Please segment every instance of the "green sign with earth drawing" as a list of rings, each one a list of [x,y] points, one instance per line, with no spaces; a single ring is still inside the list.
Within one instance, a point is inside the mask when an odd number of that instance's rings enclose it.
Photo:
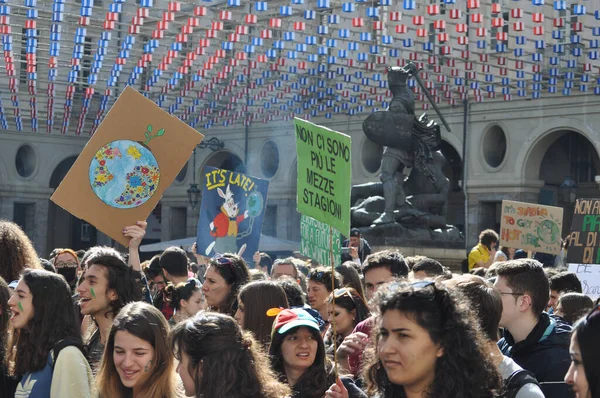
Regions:
[[[563,216],[563,209],[558,207],[540,205],[536,204],[504,200],[502,203],[502,210],[500,234],[500,245],[517,249],[522,249],[526,251],[554,254],[560,254],[561,235]]]

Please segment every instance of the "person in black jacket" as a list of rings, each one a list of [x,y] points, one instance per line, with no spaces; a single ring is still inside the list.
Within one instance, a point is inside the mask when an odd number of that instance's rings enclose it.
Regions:
[[[343,241],[342,246],[342,254],[341,263],[348,261],[353,261],[362,264],[368,255],[370,255],[372,252],[371,248],[367,241],[361,237],[360,230],[356,228],[352,228],[350,234],[350,238]],[[348,248],[345,251],[344,248]]]
[[[546,398],[566,398],[574,396],[569,386],[563,380],[570,365],[569,340],[572,328],[560,318],[544,313],[549,297],[549,282],[540,263],[532,259],[520,259],[499,263],[496,268],[497,278],[494,287],[502,297],[503,309],[500,325],[504,328],[504,336],[497,344],[504,355],[512,358],[518,365],[534,373]]]

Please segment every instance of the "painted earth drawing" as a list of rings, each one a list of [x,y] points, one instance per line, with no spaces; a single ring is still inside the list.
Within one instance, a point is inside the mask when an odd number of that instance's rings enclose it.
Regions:
[[[153,154],[148,148],[137,142],[126,140],[118,140],[107,144],[98,150],[90,163],[89,172],[89,178],[92,189],[99,199],[111,207],[120,208],[135,208],[145,203],[156,191],[159,184],[160,174],[158,164]]]

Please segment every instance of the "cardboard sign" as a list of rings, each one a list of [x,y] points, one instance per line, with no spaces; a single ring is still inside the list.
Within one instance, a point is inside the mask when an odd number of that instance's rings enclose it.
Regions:
[[[205,167],[204,171],[205,183],[203,191],[197,234],[197,253],[207,256],[211,256],[217,253],[236,253],[241,255],[247,262],[251,263],[253,255],[258,249],[263,220],[267,202],[268,181],[245,175],[241,173],[209,167]]]
[[[126,87],[83,150],[51,198],[53,202],[75,216],[88,222],[113,239],[127,247],[129,239],[122,235],[123,226],[134,225],[137,220],[146,220],[166,190],[186,163],[196,145],[203,140],[203,135],[180,120],[166,112],[132,88]]]
[[[327,225],[306,215],[301,215],[301,254],[314,260],[323,265],[327,266],[331,265],[331,252],[333,252],[334,267],[341,264],[341,240],[339,232]],[[333,236],[331,236],[330,230],[333,230]]]
[[[600,264],[600,199],[577,199],[574,210],[571,227],[570,240],[566,262],[576,264]]]
[[[600,265],[594,264],[568,264],[569,272],[574,272],[581,282],[582,286],[582,293],[594,299],[600,298]]]
[[[502,203],[502,211],[500,237],[500,245],[527,251],[555,254],[560,253],[561,233],[562,229],[563,209],[558,207],[549,206],[520,202],[504,200]]]
[[[297,208],[299,212],[331,226],[346,236],[350,234],[350,200],[351,178],[351,140],[348,136],[297,118],[294,121],[295,126],[298,174],[297,195]]]

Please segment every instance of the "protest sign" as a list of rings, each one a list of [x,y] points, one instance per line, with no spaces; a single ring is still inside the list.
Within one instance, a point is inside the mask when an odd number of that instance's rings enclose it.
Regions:
[[[297,118],[294,119],[296,140],[298,173],[297,196],[297,208],[299,212],[331,226],[346,236],[349,236],[350,228],[350,200],[351,178],[351,140],[349,136],[334,131]]]
[[[594,264],[569,264],[569,272],[575,273],[578,278],[581,282],[582,286],[582,293],[594,299],[600,298],[600,265]]]
[[[252,263],[253,255],[258,249],[263,219],[266,207],[269,181],[227,170],[204,167],[204,183],[201,206],[197,232],[197,253],[207,256],[211,256],[217,253],[236,253],[243,257],[247,262]]]
[[[166,190],[186,163],[195,147],[204,138],[201,134],[177,118],[172,116],[128,85],[119,97],[52,196],[52,201],[73,215],[93,225],[99,230],[121,244],[127,246],[129,238],[124,237],[122,231],[125,226],[133,225],[139,220],[146,220]]]
[[[331,265],[331,253],[332,253],[334,266],[341,265],[341,240],[339,232],[327,225],[306,215],[301,215],[301,254],[310,258],[323,265]]]
[[[542,253],[557,254],[560,252],[561,233],[562,229],[563,208],[528,203],[504,200],[502,203],[502,209],[500,239],[500,245],[502,246]]]
[[[567,254],[567,263],[580,264],[600,264],[600,199],[577,199],[574,210],[571,227],[570,242]]]

